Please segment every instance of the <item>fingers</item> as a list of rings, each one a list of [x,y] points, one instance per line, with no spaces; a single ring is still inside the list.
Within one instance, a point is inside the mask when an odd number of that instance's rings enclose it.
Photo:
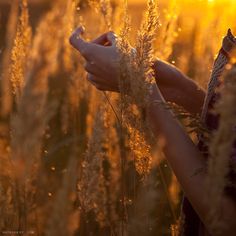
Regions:
[[[105,34],[102,35],[93,41],[91,42],[87,42],[80,36],[84,33],[84,29],[80,26],[78,29],[74,31],[70,38],[70,42],[73,47],[76,48],[87,61],[95,61],[99,59],[100,61],[100,56],[103,55],[104,57],[105,50],[103,50],[107,47],[103,47],[108,45],[115,46],[117,42],[117,36],[113,33],[115,32],[109,32]]]
[[[82,27],[80,27],[74,31],[71,36],[69,40],[72,46],[79,51],[84,58],[88,61],[90,61],[93,59],[93,55],[96,54],[96,47],[98,47],[98,45],[91,43],[85,41],[81,36],[84,32],[84,28]]]
[[[114,32],[110,31],[112,32],[108,32],[107,34],[107,38],[110,43],[112,46],[116,45],[118,37],[117,36]]]
[[[74,31],[70,38],[70,42],[73,47],[76,48],[87,61],[95,61],[99,59],[100,61],[100,55],[103,55],[105,51],[104,50],[106,47],[94,43],[88,42],[81,38],[82,33],[83,35],[84,29],[81,27]],[[104,37],[108,37],[104,35],[94,41],[100,43],[101,41],[101,43],[106,41]]]
[[[89,62],[87,61],[84,66],[84,68],[88,73],[98,76],[102,76],[101,73],[101,72],[98,68],[94,62]]]
[[[84,31],[83,27],[80,27],[74,31],[71,36],[69,40],[71,45],[80,52],[85,59],[89,60],[89,54],[88,47],[89,43],[82,39],[81,36],[84,32]]]
[[[90,73],[88,73],[87,78],[87,80],[99,90],[103,91],[118,92],[119,92],[119,89],[117,88],[115,88],[108,86],[106,81],[105,81],[100,77],[94,75]]]
[[[107,33],[105,33],[103,34],[97,38],[91,41],[91,43],[102,45],[105,45],[108,41],[107,37]]]
[[[94,74],[88,73],[87,78],[87,80],[99,90],[103,91],[108,90],[107,87],[103,86],[100,82],[97,81],[100,81],[100,78],[93,75]]]
[[[102,34],[102,35],[90,42],[92,43],[101,45],[106,46],[111,46],[115,44],[117,40],[117,37],[114,32],[110,31],[110,32]]]

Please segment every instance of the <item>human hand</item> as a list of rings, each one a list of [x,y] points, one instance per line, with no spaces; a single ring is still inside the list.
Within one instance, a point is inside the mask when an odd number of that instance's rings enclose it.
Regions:
[[[85,69],[88,73],[87,79],[98,89],[105,91],[110,91],[119,92],[119,52],[117,46],[117,36],[113,32],[109,32],[102,35],[98,38],[91,42],[84,41],[81,36],[83,33],[83,29],[84,28],[80,27],[72,34],[70,38],[70,42],[73,47],[79,51],[86,61]]]

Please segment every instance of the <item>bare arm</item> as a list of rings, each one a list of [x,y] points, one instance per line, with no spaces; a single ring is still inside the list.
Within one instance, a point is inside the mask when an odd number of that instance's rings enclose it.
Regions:
[[[159,89],[155,86],[150,99],[150,105],[147,110],[147,113],[155,136],[163,138],[164,142],[164,152],[186,195],[197,213],[207,228],[208,225],[207,220],[208,213],[210,210],[211,199],[207,199],[206,192],[204,186],[206,175],[205,171],[195,175],[193,174],[200,168],[205,167],[206,164],[199,151],[169,110],[163,108],[163,106],[155,101],[165,102],[164,98],[163,98]],[[221,206],[223,210],[221,218],[223,222],[227,222],[227,227],[221,235],[229,235],[227,236],[235,235],[236,229],[235,218],[236,220],[236,204],[232,199],[224,195],[222,198]]]
[[[156,60],[154,64],[154,68],[156,80],[158,86],[160,90],[166,101],[170,102],[174,102],[179,105],[183,107],[191,113],[200,113],[204,102],[205,95],[205,91],[197,85],[194,81],[190,79],[175,67],[167,63],[160,60]]]

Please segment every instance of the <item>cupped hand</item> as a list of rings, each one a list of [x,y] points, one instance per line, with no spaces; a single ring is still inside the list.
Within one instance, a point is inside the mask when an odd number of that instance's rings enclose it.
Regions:
[[[70,42],[73,47],[79,51],[86,61],[85,65],[85,69],[88,73],[87,79],[98,89],[105,91],[110,91],[119,92],[119,52],[117,46],[117,36],[113,32],[109,32],[102,35],[98,38],[91,42],[85,41],[82,37],[83,31],[84,31],[82,27],[80,27],[72,34],[70,38]]]

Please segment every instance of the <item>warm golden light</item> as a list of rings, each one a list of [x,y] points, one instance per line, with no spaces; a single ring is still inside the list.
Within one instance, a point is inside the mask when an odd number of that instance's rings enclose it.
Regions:
[[[211,3],[224,3],[224,2],[228,3],[232,3],[236,0],[193,0],[195,1],[191,0],[177,0],[175,1],[179,4],[184,3],[189,3],[196,2],[194,3],[198,2],[199,4],[201,3],[205,3],[203,2],[208,3],[206,2]],[[133,3],[131,4],[137,3],[137,4],[141,3],[145,3],[148,1],[146,0],[128,0],[128,3]],[[169,2],[172,0],[166,1],[160,0],[160,3],[165,2]]]
[[[235,137],[236,65],[236,26],[235,22],[236,0],[47,0],[0,0],[0,216],[0,235],[46,235],[115,236],[128,235],[138,236],[181,235],[185,225],[192,232],[201,231],[204,236],[208,231],[215,235],[229,235],[234,226],[230,221],[221,221],[221,210],[225,209],[225,219],[231,204],[220,204],[235,199],[236,185],[235,176],[236,172]],[[200,222],[202,218],[201,212],[207,212],[207,224]],[[186,202],[188,206],[179,207]],[[236,214],[230,218],[236,219]]]

